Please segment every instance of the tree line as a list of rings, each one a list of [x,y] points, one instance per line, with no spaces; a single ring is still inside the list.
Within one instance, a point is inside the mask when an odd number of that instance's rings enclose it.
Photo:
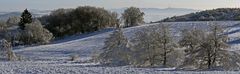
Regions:
[[[214,24],[209,25],[209,31],[205,31],[201,29],[196,28],[190,29],[186,29],[182,30],[180,40],[177,42],[175,42],[168,24],[162,24],[146,27],[136,32],[133,39],[129,40],[123,35],[123,30],[118,28],[111,34],[109,38],[106,39],[104,47],[102,49],[103,51],[99,53],[99,54],[95,60],[100,63],[106,65],[113,66],[126,65],[130,65],[140,67],[173,67],[195,70],[195,69],[200,70],[213,69],[220,68],[226,70],[230,70],[238,68],[238,63],[239,59],[232,56],[233,53],[226,50],[229,46],[227,43],[227,39],[228,39],[227,35],[224,35],[224,27],[218,25],[213,23]],[[183,53],[180,53],[181,50],[184,50]]]
[[[131,7],[125,10],[125,12],[123,13],[121,18],[119,18],[117,13],[109,11],[103,8],[100,8],[88,6],[81,6],[74,9],[59,9],[54,11],[49,15],[44,16],[38,19],[42,20],[41,21],[50,32],[52,32],[55,37],[59,37],[76,34],[79,33],[84,33],[96,31],[106,28],[113,27],[115,27],[117,23],[122,23],[118,21],[123,21],[126,27],[136,26],[142,23],[143,23],[143,17],[144,13],[140,11],[140,9],[135,7]]]

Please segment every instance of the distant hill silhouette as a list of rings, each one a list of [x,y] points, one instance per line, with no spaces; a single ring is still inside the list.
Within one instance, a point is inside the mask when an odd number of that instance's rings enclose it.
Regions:
[[[15,16],[20,17],[22,12],[20,11],[17,11],[13,12],[0,12],[0,19],[1,21],[5,21],[11,17]],[[32,13],[33,17],[37,17],[48,14],[52,11],[48,10],[42,10],[30,9],[29,11]]]
[[[207,10],[203,11],[194,13],[192,13],[180,16],[175,16],[161,20],[162,21],[157,21],[160,22],[172,22],[187,21],[233,21],[240,20],[240,8],[217,8],[219,9]]]

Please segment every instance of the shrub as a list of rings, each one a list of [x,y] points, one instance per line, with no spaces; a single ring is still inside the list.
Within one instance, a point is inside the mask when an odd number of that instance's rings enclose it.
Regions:
[[[7,40],[3,39],[1,40],[0,41],[0,48],[1,52],[0,50],[0,56],[2,59],[6,59],[10,61],[18,60],[17,59],[17,58],[15,54],[12,50],[12,48],[11,43],[7,42]]]
[[[70,57],[70,61],[75,61],[79,59],[79,55],[71,55]]]

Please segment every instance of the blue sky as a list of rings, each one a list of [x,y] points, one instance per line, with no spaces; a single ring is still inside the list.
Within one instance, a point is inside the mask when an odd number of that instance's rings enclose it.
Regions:
[[[117,8],[128,7],[132,6],[144,8],[166,8],[168,7],[181,8],[201,9],[202,10],[207,9],[231,7],[240,7],[240,0],[0,0],[0,11],[17,11],[22,10],[26,8],[31,9],[35,9],[46,10],[60,8],[74,8],[78,6],[90,5],[92,6],[103,7],[107,9]]]

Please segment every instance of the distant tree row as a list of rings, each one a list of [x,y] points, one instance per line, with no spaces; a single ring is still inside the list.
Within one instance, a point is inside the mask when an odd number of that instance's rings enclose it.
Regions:
[[[194,70],[195,69],[201,70],[204,69],[214,69],[219,67],[229,70],[238,68],[239,66],[237,65],[240,59],[232,57],[232,53],[227,50],[228,46],[227,41],[227,36],[223,34],[224,28],[218,25],[212,24],[208,27],[211,29],[207,32],[203,30],[199,29],[186,29],[182,31],[180,39],[177,43],[173,41],[173,37],[170,30],[168,25],[164,24],[160,24],[160,25],[143,28],[135,33],[134,39],[129,41],[124,35],[122,29],[117,29],[111,34],[109,38],[106,39],[105,44],[102,50],[103,50],[98,56],[96,60],[102,64],[113,66],[126,65],[130,65],[144,67],[175,67]],[[184,49],[183,53],[179,52]]]
[[[163,19],[162,22],[171,22],[186,21],[229,21],[240,20],[240,9],[238,8],[221,8],[217,9],[209,10],[193,13],[181,16],[176,16],[169,18]]]
[[[60,37],[68,35],[72,35],[78,33],[83,33],[96,31],[102,29],[109,27],[114,27],[120,20],[117,13],[108,11],[103,8],[99,8],[88,6],[81,6],[75,9],[59,9],[54,11],[49,15],[39,18],[41,21],[49,31],[53,33],[55,37]],[[135,26],[140,24],[143,20],[143,12],[141,12],[139,8],[132,7],[128,9],[123,14],[122,19],[125,23],[127,27],[131,26]]]

